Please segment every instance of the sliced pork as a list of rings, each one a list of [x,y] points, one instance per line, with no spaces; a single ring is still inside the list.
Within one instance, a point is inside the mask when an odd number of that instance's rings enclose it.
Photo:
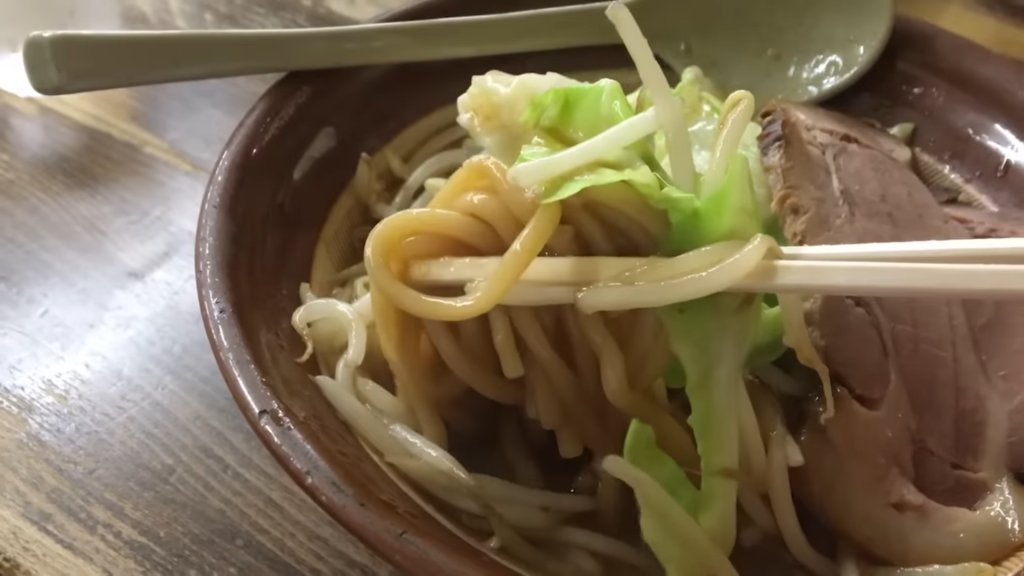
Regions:
[[[1024,442],[1019,443],[1008,416],[1008,401],[1024,394],[1024,304],[932,299],[889,299],[818,297],[808,303],[807,316],[813,337],[838,386],[835,416],[823,424],[812,416],[798,435],[807,463],[792,472],[797,495],[841,535],[882,560],[906,566],[993,560],[1009,552],[1023,540],[1016,508],[1018,486],[1007,471],[1024,468]],[[787,238],[796,245],[969,238],[981,229],[944,210],[910,168],[911,151],[894,137],[854,120],[815,107],[773,102],[763,114],[762,158],[774,191],[773,209],[782,221]]]

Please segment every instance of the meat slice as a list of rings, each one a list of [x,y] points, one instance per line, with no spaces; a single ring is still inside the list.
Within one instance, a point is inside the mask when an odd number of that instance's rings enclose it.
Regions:
[[[794,484],[800,497],[842,535],[883,559],[901,566],[992,559],[1011,550],[1022,537],[1016,525],[1015,482],[1007,477],[1007,393],[1024,394],[1024,308],[1022,304],[933,299],[887,299],[816,297],[808,303],[807,316],[812,335],[838,386],[836,416],[823,425],[813,417],[799,436],[807,464],[794,471]],[[762,159],[774,192],[773,208],[782,222],[787,238],[796,245],[969,238],[973,230],[941,207],[909,167],[910,150],[895,138],[854,120],[813,107],[772,102],[763,114]],[[994,502],[1011,507],[1013,526],[991,511]]]
[[[979,350],[997,352],[985,355],[988,370],[1003,384],[1001,397],[1002,405],[1008,410],[1007,467],[1016,474],[1024,476],[1024,369],[1024,305],[996,303],[970,302],[976,324],[974,328]],[[945,205],[944,210],[974,238],[1024,238],[1024,213],[1014,210],[992,212],[961,205]]]

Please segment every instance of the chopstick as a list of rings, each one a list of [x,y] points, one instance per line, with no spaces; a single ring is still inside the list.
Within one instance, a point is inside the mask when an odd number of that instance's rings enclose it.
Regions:
[[[815,246],[783,247],[781,259],[763,261],[747,276],[730,288],[732,292],[761,293],[787,293],[879,297],[930,297],[999,299],[1024,297],[1024,238],[1009,239],[957,240]],[[547,305],[572,303],[578,291],[644,265],[657,262],[657,258],[569,257],[540,257],[532,262],[502,303],[510,305]],[[464,286],[492,276],[498,265],[500,257],[446,258],[411,262],[407,271],[408,282],[420,286]]]
[[[1015,263],[1024,264],[1024,238],[1001,238],[996,239],[940,240],[808,246],[787,246],[781,248],[784,260],[870,261],[977,264]]]

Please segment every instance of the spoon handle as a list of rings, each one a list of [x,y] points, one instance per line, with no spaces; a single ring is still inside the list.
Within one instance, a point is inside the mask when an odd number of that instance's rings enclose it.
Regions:
[[[619,40],[603,13],[609,4],[600,3],[495,15],[328,28],[263,30],[119,32],[54,31],[32,33],[24,43],[23,54],[25,68],[33,88],[43,95],[57,95],[114,88],[223,77],[352,66],[452,59],[612,44]]]

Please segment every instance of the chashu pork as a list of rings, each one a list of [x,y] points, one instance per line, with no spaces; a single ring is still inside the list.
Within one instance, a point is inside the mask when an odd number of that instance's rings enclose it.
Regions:
[[[1007,415],[1024,395],[1024,303],[927,299],[887,299],[819,296],[808,300],[806,315],[813,339],[836,383],[836,415],[822,424],[815,412],[797,433],[806,464],[792,471],[795,494],[842,537],[880,560],[903,566],[995,560],[1017,548],[1024,538],[1017,508],[1024,510],[1020,487],[1009,472],[1024,470],[1024,420],[1012,421]],[[910,150],[895,138],[855,120],[814,107],[778,102],[770,104],[763,114],[762,155],[774,193],[773,206],[791,243],[805,245],[967,238],[986,228],[976,214],[947,213],[910,169]]]

